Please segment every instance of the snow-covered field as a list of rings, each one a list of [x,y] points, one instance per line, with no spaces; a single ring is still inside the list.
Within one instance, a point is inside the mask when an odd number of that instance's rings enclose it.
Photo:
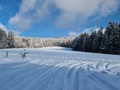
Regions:
[[[109,55],[101,54],[89,53],[73,51],[69,48],[55,47],[50,47],[52,48],[31,49],[26,49],[29,53],[26,58],[22,58],[19,53],[22,53],[24,49],[4,49],[0,50],[0,90],[120,90],[120,56],[118,55]],[[7,50],[9,53],[9,57],[5,58],[5,54]]]

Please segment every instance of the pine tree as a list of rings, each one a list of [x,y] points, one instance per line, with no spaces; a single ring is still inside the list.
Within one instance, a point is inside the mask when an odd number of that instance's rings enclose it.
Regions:
[[[109,22],[109,26],[107,27],[103,36],[102,42],[101,45],[101,51],[104,53],[110,53],[110,36],[112,29],[112,25],[113,27],[112,22]]]
[[[96,52],[100,52],[101,42],[102,42],[103,32],[103,28],[101,27],[97,32],[96,36],[93,41],[93,51]]]
[[[6,48],[7,46],[7,35],[5,31],[1,29],[0,30],[0,48]]]
[[[109,22],[109,26],[107,27],[102,40],[101,48],[102,52],[107,53],[109,53],[114,54],[112,53],[116,54],[119,54],[120,50],[119,52],[120,48],[120,30],[118,29],[120,29],[118,24],[113,22]]]
[[[7,41],[9,49],[10,48],[14,48],[15,46],[15,37],[14,32],[10,31],[8,33]]]
[[[83,45],[82,48],[83,46],[83,51],[89,51],[89,36],[86,32],[84,35]]]
[[[97,35],[96,31],[93,31],[89,38],[89,45],[88,43],[89,47],[89,51],[92,52],[93,52],[93,45],[94,41],[97,36]]]
[[[119,54],[120,54],[120,29],[117,23],[113,23],[113,25],[111,31],[110,37],[109,40],[110,38],[109,49],[110,53]]]
[[[83,44],[84,38],[84,34],[81,34],[78,41],[79,45],[79,46],[78,50],[83,51]]]
[[[79,44],[79,37],[76,37],[73,41],[72,46],[73,51],[74,50],[78,50]]]

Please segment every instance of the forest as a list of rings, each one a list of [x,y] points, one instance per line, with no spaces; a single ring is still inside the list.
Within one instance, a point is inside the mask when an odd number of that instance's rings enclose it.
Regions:
[[[105,29],[105,31],[103,31],[103,27],[99,27],[101,28],[97,31],[93,31],[90,35],[87,33],[82,34],[74,39],[72,45],[72,49],[75,50],[89,52],[103,53],[112,54],[120,54],[120,24],[113,22],[110,21],[108,24],[108,25]]]
[[[7,48],[39,48],[43,47],[58,46],[67,47],[71,47],[72,43],[74,38],[68,37],[51,38],[37,38],[39,37],[34,38],[28,37],[16,36],[14,32],[13,31],[5,32],[5,30],[0,29],[0,49]]]
[[[94,31],[90,34],[86,33],[81,34],[77,37],[75,38],[71,37],[67,37],[51,38],[34,38],[28,37],[16,36],[13,31],[9,31],[7,34],[4,30],[0,29],[0,49],[7,48],[37,48],[46,47],[55,46],[70,47],[74,50],[82,51],[87,52],[103,53],[112,54],[120,54],[120,24],[113,22],[109,22],[107,27],[103,31],[103,27],[99,27],[101,28],[97,31],[93,30]]]

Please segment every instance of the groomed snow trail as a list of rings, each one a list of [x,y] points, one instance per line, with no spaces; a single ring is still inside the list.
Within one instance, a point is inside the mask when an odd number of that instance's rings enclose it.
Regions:
[[[54,47],[50,47],[52,48],[31,49],[27,49],[27,51],[31,54],[28,54],[26,58],[23,59],[20,55],[20,53],[22,53],[24,49],[4,49],[0,50],[0,90],[120,90],[120,56],[118,55],[113,55],[89,53],[72,51],[70,48]],[[8,51],[9,53],[9,57],[5,58],[5,52]]]

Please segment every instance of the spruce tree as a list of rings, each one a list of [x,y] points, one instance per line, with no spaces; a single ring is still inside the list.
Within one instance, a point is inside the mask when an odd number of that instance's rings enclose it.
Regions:
[[[93,42],[93,51],[96,52],[100,52],[100,49],[102,40],[103,32],[103,28],[101,27],[97,32],[96,36]]]
[[[77,36],[73,41],[72,46],[73,51],[74,50],[78,50],[79,44],[79,38]]]
[[[15,46],[15,36],[14,32],[10,31],[8,33],[7,41],[9,49],[10,48],[14,48]]]
[[[110,53],[119,54],[120,54],[120,29],[117,23],[113,23],[113,25],[111,31],[110,37],[109,40],[110,38],[109,49]]]
[[[94,41],[97,36],[97,35],[96,31],[93,31],[89,38],[89,51],[92,52],[93,52],[93,45]]]
[[[89,51],[89,36],[86,32],[84,35],[83,46],[82,45],[83,51]]]
[[[83,44],[84,38],[84,34],[81,34],[79,38],[79,42],[78,40],[79,44],[78,50],[83,51]]]
[[[5,31],[1,29],[0,30],[0,48],[6,48],[7,46],[7,35]]]

